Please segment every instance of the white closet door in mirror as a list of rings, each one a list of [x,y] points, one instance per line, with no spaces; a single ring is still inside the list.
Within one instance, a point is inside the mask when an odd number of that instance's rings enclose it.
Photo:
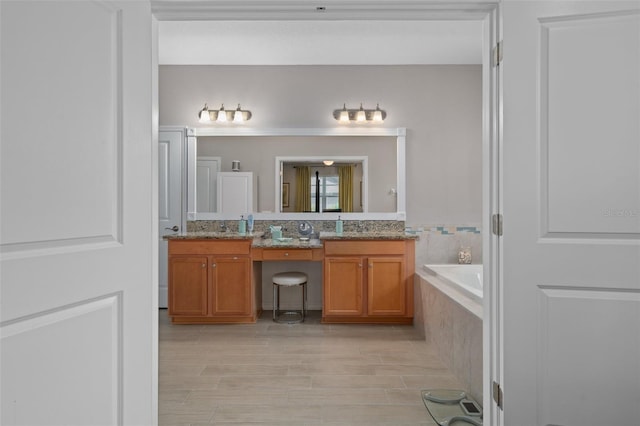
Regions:
[[[196,171],[196,200],[198,212],[217,212],[217,174],[220,170],[221,157],[198,157]]]

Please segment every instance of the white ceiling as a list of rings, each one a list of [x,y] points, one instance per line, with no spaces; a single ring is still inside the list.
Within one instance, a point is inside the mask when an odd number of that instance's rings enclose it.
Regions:
[[[163,65],[375,65],[402,64],[480,64],[482,60],[482,23],[478,21],[372,21],[368,20],[348,21],[159,21],[159,63]]]

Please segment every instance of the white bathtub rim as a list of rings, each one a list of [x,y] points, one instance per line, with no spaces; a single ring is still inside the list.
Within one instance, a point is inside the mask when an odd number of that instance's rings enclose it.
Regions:
[[[456,286],[452,285],[441,277],[428,272],[422,268],[416,269],[416,274],[427,284],[435,288],[445,295],[455,303],[459,305],[466,310],[470,312],[481,320],[483,320],[483,302],[475,297],[472,297],[470,294]]]
[[[467,285],[467,283],[456,281],[456,271],[465,271],[467,274],[469,269],[470,270],[477,272],[482,276],[483,264],[424,264],[423,267],[430,275],[436,275],[443,280],[453,286],[457,287],[461,287],[461,291],[468,292],[470,297],[482,303],[483,296],[482,281],[480,284],[480,290],[473,284]],[[454,271],[452,276],[450,271]]]

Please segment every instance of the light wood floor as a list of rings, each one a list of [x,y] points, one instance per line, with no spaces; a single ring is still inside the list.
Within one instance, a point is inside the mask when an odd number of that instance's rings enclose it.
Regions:
[[[159,393],[159,422],[161,426],[204,425],[394,425],[435,425],[421,400],[420,389],[462,389],[461,385],[412,326],[374,325],[320,325],[320,312],[312,312],[305,323],[292,325],[272,323],[269,312],[265,312],[256,325],[171,325],[166,310],[161,310],[159,333],[160,362]]]

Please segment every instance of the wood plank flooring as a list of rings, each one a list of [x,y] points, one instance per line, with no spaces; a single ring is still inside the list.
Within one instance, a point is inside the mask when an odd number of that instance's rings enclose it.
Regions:
[[[380,325],[321,325],[319,311],[312,311],[304,324],[275,324],[267,311],[255,325],[172,325],[165,310],[161,310],[159,332],[159,422],[160,426],[245,425],[275,426],[290,425],[308,426],[321,425],[345,426],[350,425],[436,425],[421,401],[420,390],[440,388],[462,389],[461,385],[439,359],[435,352],[412,326]]]

